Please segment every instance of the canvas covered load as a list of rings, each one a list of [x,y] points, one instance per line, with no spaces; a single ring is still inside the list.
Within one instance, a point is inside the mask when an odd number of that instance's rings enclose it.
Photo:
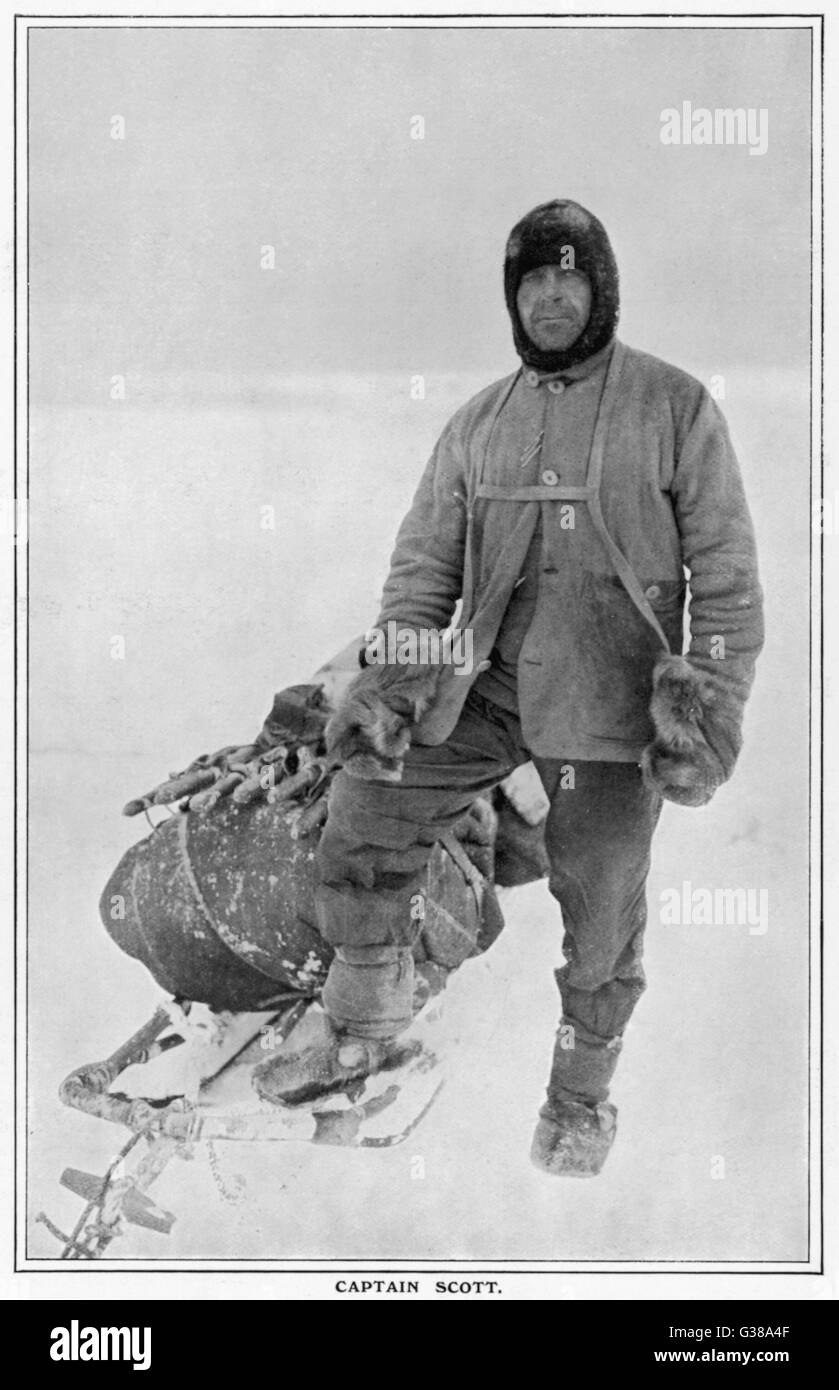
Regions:
[[[325,817],[330,772],[323,763],[322,731],[328,712],[319,686],[298,686],[283,692],[275,699],[272,736],[270,789],[257,800],[248,791],[266,765],[265,749],[243,764],[221,754],[196,760],[190,768],[126,809],[131,813],[170,801],[172,788],[196,788],[172,815],[126,852],[105,887],[99,906],[103,923],[118,947],[144,964],[159,985],[175,997],[205,1003],[213,1010],[245,1011],[269,1008],[289,995],[318,996],[334,951],[318,930],[314,905],[314,852]],[[427,873],[424,916],[415,949],[421,984],[434,993],[437,972],[447,972],[489,947],[503,925],[492,885],[495,817],[487,801],[478,801],[458,828],[435,845]],[[240,778],[236,793],[214,799],[212,789],[233,776]]]

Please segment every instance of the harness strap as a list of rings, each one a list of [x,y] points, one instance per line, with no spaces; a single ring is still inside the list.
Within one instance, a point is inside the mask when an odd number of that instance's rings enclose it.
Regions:
[[[596,493],[589,486],[535,485],[511,487],[481,483],[477,490],[476,497],[504,501],[543,501],[576,500],[589,501]]]
[[[621,343],[616,342],[609,365],[591,446],[585,485],[538,485],[509,487],[483,483],[479,478],[474,497],[488,500],[531,503],[580,501],[587,505],[592,522],[628,595],[642,616],[653,630],[667,653],[671,650],[667,637],[629,562],[607,529],[601,506],[600,489],[606,439],[615,401],[617,381],[624,361],[625,351]],[[501,404],[505,404],[509,394],[509,389]]]
[[[452,831],[447,831],[439,837],[439,842],[445,849],[467,880],[474,896],[480,921],[482,917],[485,882],[484,877],[471,860],[465,850]]]
[[[625,360],[625,348],[616,340],[606,379],[603,397],[595,428],[586,481],[593,493],[588,500],[589,512],[594,526],[607,550],[617,573],[635,606],[659,638],[665,652],[670,653],[669,642],[629,562],[607,529],[600,500],[601,483],[607,434],[615,403],[617,382]]]
[[[641,614],[657,634],[665,652],[669,654],[671,650],[669,642],[654,611],[645,594],[637,577],[628,561],[608,531],[603,517],[599,495],[589,500],[589,510],[594,525],[609,554],[615,569],[628,594]]]

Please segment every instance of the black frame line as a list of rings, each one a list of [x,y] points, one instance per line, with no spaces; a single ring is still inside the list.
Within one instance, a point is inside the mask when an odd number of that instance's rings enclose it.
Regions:
[[[772,1277],[824,1275],[824,680],[819,691],[818,765],[814,768],[812,658],[813,656],[814,527],[809,528],[810,630],[808,639],[810,693],[808,725],[810,756],[808,766],[808,1087],[807,1087],[808,1142],[807,1143],[808,1230],[806,1259],[799,1261],[766,1260],[719,1261],[716,1269],[672,1268],[677,1265],[713,1263],[698,1258],[697,1261],[640,1259],[611,1261],[608,1269],[579,1268],[605,1261],[576,1260],[569,1269],[563,1262],[542,1260],[521,1261],[540,1268],[512,1269],[517,1259],[471,1260],[453,1256],[444,1268],[426,1267],[422,1262],[394,1256],[394,1265],[383,1269],[370,1268],[359,1258],[359,1266],[333,1265],[327,1258],[279,1257],[277,1260],[253,1261],[250,1264],[235,1258],[190,1257],[171,1262],[174,1267],[138,1263],[132,1268],[113,1268],[116,1263],[133,1263],[129,1257],[94,1262],[67,1262],[30,1256],[25,1250],[19,1263],[18,1190],[21,1138],[18,1123],[18,1017],[19,964],[18,788],[20,784],[18,702],[21,692],[17,529],[12,547],[14,623],[13,623],[13,675],[14,675],[13,723],[14,814],[12,844],[13,845],[13,1273],[52,1274],[61,1272],[104,1274],[182,1274],[184,1266],[202,1266],[187,1273],[312,1274],[334,1275],[409,1274],[427,1275],[457,1273],[451,1266],[463,1266],[466,1273],[536,1275],[551,1273],[624,1278],[633,1275],[725,1277],[730,1275]],[[231,19],[232,21],[265,20],[265,15],[57,15],[16,12],[13,15],[13,475],[12,517],[16,528],[20,498],[17,484],[19,480],[18,333],[18,30],[26,34],[26,172],[25,234],[27,277],[30,250],[29,180],[30,167],[29,97],[29,33],[32,31],[130,29],[140,27],[158,31],[189,30],[378,29],[387,27],[387,21],[430,19],[436,22],[427,25],[397,24],[409,32],[417,29],[518,30],[551,28],[636,31],[717,29],[754,32],[762,26],[756,23],[742,25],[602,24],[577,26],[564,22],[554,25],[460,25],[451,21],[489,19],[574,20],[575,19],[750,19],[756,21],[788,18],[819,21],[818,25],[776,23],[764,26],[768,31],[810,30],[810,108],[812,109],[815,88],[816,33],[819,39],[818,59],[820,64],[820,179],[819,178],[821,247],[820,319],[820,397],[819,470],[821,496],[824,490],[824,213],[825,12],[794,13],[782,16],[768,13],[700,14],[687,11],[669,16],[640,12],[628,15],[599,12],[489,15],[484,11],[449,14],[335,15],[330,13],[301,13],[276,17],[279,23],[202,24],[201,20]],[[812,1006],[813,922],[812,922],[813,854],[812,793],[814,772],[819,775],[820,801],[819,802],[818,850],[819,850],[819,1268],[809,1267],[812,1249]],[[25,655],[26,685],[24,685],[27,739],[24,747],[23,769],[28,811],[29,779],[29,676],[30,622],[29,621],[30,548],[29,548],[29,485],[30,485],[30,290],[26,284],[26,378],[25,378],[26,403],[24,469],[26,531],[25,581],[27,608],[22,643]],[[813,122],[810,127],[810,506],[811,518],[815,515],[815,452],[813,447],[813,351],[814,351],[813,236],[815,226],[814,196],[816,182]],[[28,1061],[28,1021],[29,1021],[29,815],[24,823],[24,860],[26,865],[25,931],[26,972],[25,1021],[25,1059]],[[820,676],[824,667],[824,541],[822,528],[819,529],[818,576],[821,599],[818,639]],[[114,20],[114,24],[26,24],[27,20]],[[307,18],[308,20],[339,20],[343,22],[313,26],[295,25],[286,21]],[[28,1135],[29,1089],[27,1075],[24,1081],[25,1133]],[[182,24],[155,23],[142,25],[137,20],[188,20]],[[347,25],[346,20],[370,19],[378,22],[367,26]],[[785,1264],[779,1271],[753,1268],[762,1264]],[[25,1206],[29,1211],[28,1162],[26,1166]],[[655,1264],[656,1270],[639,1269],[638,1265]],[[300,1268],[301,1265],[329,1266],[328,1268]],[[736,1264],[749,1265],[749,1269],[732,1268]],[[633,1267],[625,1270],[613,1267],[623,1264]],[[294,1263],[286,1268],[286,1259]],[[808,1268],[796,1269],[798,1263]]]

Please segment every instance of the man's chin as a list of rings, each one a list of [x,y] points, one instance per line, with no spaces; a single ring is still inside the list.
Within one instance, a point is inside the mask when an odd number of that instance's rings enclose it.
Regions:
[[[546,330],[542,327],[528,334],[534,345],[542,351],[555,352],[566,351],[576,343],[583,332],[582,328],[574,327],[558,328],[554,330]]]

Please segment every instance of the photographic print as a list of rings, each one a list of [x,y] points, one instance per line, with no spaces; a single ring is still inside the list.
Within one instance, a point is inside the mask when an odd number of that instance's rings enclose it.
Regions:
[[[21,635],[19,832],[26,863],[18,926],[18,1258],[23,1269],[319,1270],[387,1292],[427,1271],[489,1285],[507,1272],[811,1272],[820,1267],[818,578],[813,550],[837,522],[822,489],[818,431],[821,28],[815,16],[138,17],[18,19],[19,323],[26,337],[17,446],[28,548],[28,611]]]

